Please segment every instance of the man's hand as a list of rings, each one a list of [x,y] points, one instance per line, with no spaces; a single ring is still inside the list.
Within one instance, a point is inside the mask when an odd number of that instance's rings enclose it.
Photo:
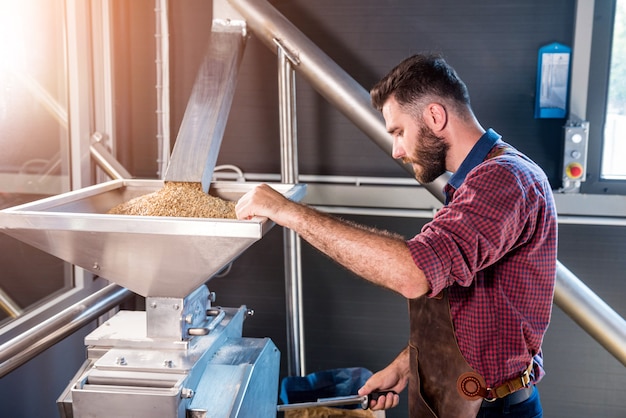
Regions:
[[[239,199],[235,208],[236,214],[238,219],[250,219],[255,216],[267,217],[275,221],[280,209],[289,202],[282,194],[266,184],[262,184],[249,191]]]
[[[378,410],[389,409],[397,406],[399,402],[399,394],[407,386],[410,368],[409,361],[409,350],[407,348],[387,367],[371,376],[359,390],[358,395],[368,395],[373,392],[395,392],[379,396],[376,400],[372,399],[369,406],[373,410]]]

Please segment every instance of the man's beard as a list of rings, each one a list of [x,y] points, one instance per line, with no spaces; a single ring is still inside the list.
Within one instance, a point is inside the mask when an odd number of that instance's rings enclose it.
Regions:
[[[437,136],[431,129],[424,125],[420,126],[419,138],[414,151],[411,157],[407,158],[405,162],[412,163],[415,170],[415,176],[418,181],[423,184],[430,183],[446,172],[446,156],[449,146],[443,138]]]

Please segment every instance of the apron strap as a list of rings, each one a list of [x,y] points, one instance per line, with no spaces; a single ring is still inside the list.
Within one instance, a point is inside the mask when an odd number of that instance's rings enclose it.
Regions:
[[[422,297],[408,301],[411,326],[411,335],[409,343],[411,368],[409,383],[409,408],[411,417],[435,418],[442,417],[475,418],[482,402],[482,397],[470,398],[463,397],[457,389],[458,376],[471,372],[478,375],[469,365],[463,357],[457,344],[450,312],[447,291],[445,290],[435,298]]]

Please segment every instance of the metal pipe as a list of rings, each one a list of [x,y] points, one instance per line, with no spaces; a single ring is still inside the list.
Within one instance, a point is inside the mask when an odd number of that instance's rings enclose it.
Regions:
[[[128,290],[115,284],[111,284],[35,326],[27,331],[0,345],[0,377],[2,377],[33,358],[37,355],[79,329],[99,316],[118,305],[133,293]]]
[[[272,50],[276,52],[277,47],[274,39],[279,40],[282,45],[289,50],[290,56],[296,57],[298,64],[295,69],[322,95],[374,141],[381,148],[390,155],[392,147],[392,138],[387,132],[380,116],[371,106],[368,93],[363,88],[280,13],[265,0],[228,0],[245,18],[251,30]],[[584,284],[574,275],[565,271],[560,262],[557,267],[557,279],[555,289],[555,301],[559,306],[564,305],[583,329],[623,363],[626,364],[626,344],[619,346],[607,342],[609,333],[616,339],[620,339],[616,329],[625,329],[623,319],[613,314],[609,306],[596,304],[600,298],[588,296],[594,292],[572,292],[571,289],[584,289]],[[446,173],[432,183],[422,185],[440,201],[444,202],[443,187],[451,174]],[[604,312],[593,316],[590,320],[581,321],[579,312]],[[576,309],[568,309],[577,304],[583,305]],[[402,165],[406,170],[412,172],[408,165]]]
[[[66,53],[67,76],[70,81],[67,85],[67,113],[72,116],[69,120],[70,156],[69,160],[70,186],[72,190],[77,190],[92,184],[91,165],[83,163],[88,160],[90,155],[89,146],[89,140],[94,122],[94,90],[92,85],[93,73],[92,69],[91,30],[89,19],[91,2],[76,0],[67,0],[65,4],[66,10],[65,20],[66,30],[65,39],[67,44]]]
[[[100,133],[96,132],[91,138],[90,151],[90,155],[102,170],[113,179],[131,179],[132,175],[115,159],[101,142],[102,136]]]
[[[297,135],[295,74],[293,70],[292,64],[294,57],[290,57],[288,53],[280,43],[280,41],[274,40],[278,46],[277,50],[278,62],[279,112],[281,151],[281,174],[283,183],[294,183],[298,181],[298,172],[297,143],[296,141]]]
[[[305,358],[302,308],[303,304],[301,264],[301,244],[300,237],[292,230],[284,228],[285,279],[287,315],[288,374],[305,376]],[[294,58],[289,56],[277,40],[279,103],[280,137],[281,143],[281,179],[283,183],[296,183],[298,178],[296,111],[295,76],[292,66]]]
[[[564,312],[592,336],[626,367],[626,321],[618,314],[562,264],[557,261],[557,277],[554,301]]]
[[[19,306],[4,290],[0,288],[0,308],[6,312],[7,314],[13,318],[20,316],[24,312]]]

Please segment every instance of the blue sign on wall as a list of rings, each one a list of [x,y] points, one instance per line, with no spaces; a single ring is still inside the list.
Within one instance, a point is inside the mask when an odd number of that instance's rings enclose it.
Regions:
[[[535,105],[535,118],[566,118],[567,106],[571,52],[571,48],[558,43],[554,43],[541,47],[538,52],[537,85]]]

